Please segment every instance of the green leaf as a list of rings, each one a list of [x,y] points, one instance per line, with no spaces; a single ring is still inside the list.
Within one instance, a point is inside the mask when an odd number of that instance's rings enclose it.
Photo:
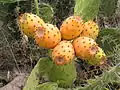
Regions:
[[[101,0],[100,10],[100,14],[101,13],[107,16],[110,16],[115,13],[116,7],[117,9],[117,4],[118,0]]]
[[[77,15],[81,16],[84,20],[94,19],[97,15],[99,10],[100,2],[100,0],[76,0],[76,3],[74,9],[74,14]]]
[[[120,61],[120,29],[116,29],[108,28],[109,29],[104,29],[100,31],[99,36],[97,40],[97,42],[102,49],[103,47],[103,49],[109,58],[111,58],[111,59],[114,65],[115,63],[115,65],[118,64]]]
[[[20,1],[27,1],[25,0],[0,0],[0,3],[14,3]]]
[[[27,80],[26,84],[23,90],[34,90],[36,87],[36,85],[37,87],[40,81],[39,82],[39,77],[42,73],[42,75],[48,72],[50,68],[49,66],[52,65],[50,63],[50,59],[48,58],[41,58],[36,65],[32,71],[30,75]]]

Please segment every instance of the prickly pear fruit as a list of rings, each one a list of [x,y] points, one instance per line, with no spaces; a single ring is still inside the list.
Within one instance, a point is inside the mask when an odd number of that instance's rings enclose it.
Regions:
[[[106,57],[104,52],[97,44],[94,39],[87,37],[80,37],[78,38],[73,41],[73,45],[76,53],[76,56],[81,59],[84,60],[90,64],[95,65],[97,65],[101,63],[101,64],[105,61]]]
[[[84,36],[89,37],[95,39],[98,37],[99,32],[99,28],[97,24],[98,23],[93,22],[95,21],[90,20],[84,23],[84,28],[80,36]]]
[[[63,65],[68,63],[73,60],[75,55],[74,50],[72,43],[69,42],[69,41],[63,40],[65,41],[61,41],[53,50],[52,54],[52,58],[55,63],[55,64],[59,65]]]
[[[96,53],[96,48],[94,48],[97,44],[92,38],[86,37],[78,37],[80,38],[76,38],[73,42],[73,46],[75,50],[76,56],[84,60],[85,59],[90,57],[89,52],[90,48],[92,51],[91,53],[94,53],[92,54]]]
[[[101,65],[105,63],[107,58],[106,55],[102,49],[103,48],[97,47],[97,51],[95,55],[93,56],[95,57],[93,57],[89,60],[88,61],[89,64],[94,65]]]
[[[74,61],[71,61],[71,62],[64,65],[58,65],[53,63],[53,66],[48,74],[49,80],[53,82],[56,82],[57,83],[59,87],[63,87],[68,88],[66,87],[71,87],[75,80],[77,75],[76,70],[75,64]]]
[[[37,31],[35,33],[35,40],[37,44],[41,47],[50,49],[55,47],[61,40],[61,34],[58,28],[55,26],[51,24],[46,24],[48,23],[44,24],[44,26],[43,27],[39,27]]]
[[[81,33],[83,29],[83,24],[82,19],[78,16],[71,16],[69,17],[65,20],[63,22],[60,28],[61,34],[63,39],[70,40],[75,38],[79,36]]]
[[[33,38],[35,34],[35,32],[38,27],[42,27],[45,23],[41,18],[36,15],[29,13],[23,13],[25,14],[21,14],[18,18],[18,23],[20,28],[23,32],[25,34],[28,36]]]

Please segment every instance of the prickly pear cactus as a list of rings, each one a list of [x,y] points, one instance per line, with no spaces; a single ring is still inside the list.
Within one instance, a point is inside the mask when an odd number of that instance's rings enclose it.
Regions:
[[[87,62],[92,65],[101,65],[105,63],[107,58],[107,57],[103,50],[101,49],[103,48],[97,47],[97,51],[93,58],[88,60]]]
[[[76,78],[76,69],[73,61],[69,63],[61,66],[62,65],[57,65],[53,63],[53,66],[51,70],[48,74],[48,76],[51,82],[52,81],[58,83],[59,86],[62,87],[71,87],[74,82]]]
[[[52,63],[50,59],[48,58],[41,58],[33,69],[31,73],[27,79],[27,81],[23,89],[24,90],[35,90],[36,88],[39,84],[40,80],[39,81],[39,76],[44,75],[46,75],[49,70],[51,69],[52,65]]]
[[[68,63],[72,61],[73,59],[74,61],[75,54],[73,46],[71,42],[64,40],[65,41],[61,41],[53,50],[52,55],[52,60],[58,65],[63,65]]]
[[[74,14],[77,15],[81,16],[83,19],[87,21],[88,20],[92,20],[96,17],[98,13],[101,0],[75,0],[75,4],[76,2],[74,9]]]
[[[36,75],[39,75],[39,61],[34,68],[31,73],[27,79],[27,81],[23,89],[24,90],[34,90],[39,83],[39,77]]]
[[[36,90],[36,88],[36,87],[39,88],[43,88],[43,89],[44,90],[55,90],[57,89],[53,89],[51,88],[56,88],[57,86],[58,83],[58,85],[58,86],[63,87],[67,87],[71,86],[76,78],[76,69],[74,63],[75,62],[71,62],[65,65],[58,65],[54,64],[50,58],[46,57],[47,58],[41,58],[36,65],[32,71],[30,75],[27,80],[27,81],[23,90]],[[39,85],[39,82],[41,82],[41,80],[39,80],[39,76],[42,76],[48,78],[50,82],[54,81],[52,82],[56,82],[54,83],[48,83],[45,84]],[[47,87],[44,87],[44,85],[45,85],[47,84]],[[38,90],[42,90],[42,89],[37,89]],[[56,83],[57,83],[56,85],[55,83]],[[50,89],[47,89],[48,88]]]
[[[58,84],[54,82],[45,82],[47,83],[40,84],[37,86],[35,90],[67,90],[64,88],[62,88],[58,87]],[[68,90],[72,90],[72,88],[67,88],[67,89]]]
[[[91,20],[88,21],[84,23],[84,28],[81,34],[81,36],[84,36],[89,37],[95,39],[97,39],[99,32],[99,28],[96,22],[95,22]]]
[[[40,3],[39,8],[40,14],[40,18],[41,16],[44,20],[44,21],[48,23],[49,21],[49,24],[52,20],[54,16],[54,11],[52,7],[53,6],[51,6],[48,4],[44,3]]]
[[[97,45],[97,43],[95,42],[96,41],[91,38],[87,37],[82,36],[84,37],[82,37],[76,38],[73,42],[73,44],[75,51],[77,57],[82,59],[85,60],[87,60],[85,59],[90,57],[89,50],[91,49],[92,50],[91,54],[97,53],[96,52],[96,48],[93,47]]]
[[[83,29],[83,22],[81,18],[82,17],[76,16],[71,16],[69,17],[65,20],[63,22],[60,28],[61,34],[63,39],[70,40],[75,38],[79,36]]]
[[[48,82],[41,84],[37,86],[35,90],[57,90],[58,86],[57,83],[51,82]]]
[[[55,26],[51,24],[45,24],[44,27],[38,28],[38,29],[35,34],[35,40],[37,44],[41,47],[50,49],[55,47],[61,40],[61,34],[58,28]]]
[[[92,65],[95,65],[104,64],[104,63],[106,60],[106,56],[104,52],[97,44],[94,39],[87,37],[80,37],[78,38],[73,41],[73,45],[76,53],[76,56],[81,59],[86,61],[88,63]]]
[[[21,14],[18,18],[18,23],[21,30],[22,31],[24,31],[22,32],[28,36],[33,38],[35,34],[35,30],[36,31],[38,27],[42,27],[45,23],[44,23],[43,19],[42,19],[36,15],[31,13],[23,13],[25,14]]]

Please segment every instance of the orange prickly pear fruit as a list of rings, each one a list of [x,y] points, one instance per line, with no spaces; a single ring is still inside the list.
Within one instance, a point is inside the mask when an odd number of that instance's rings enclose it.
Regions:
[[[84,60],[90,64],[95,65],[97,65],[101,63],[101,65],[104,60],[105,62],[106,56],[104,52],[97,44],[94,39],[87,37],[78,37],[80,38],[76,38],[73,42],[73,46],[77,57],[83,60]]]
[[[39,27],[37,31],[35,33],[35,40],[37,44],[41,47],[51,49],[55,47],[61,40],[61,34],[58,28],[55,26],[51,24],[47,24],[47,22],[43,27]]]
[[[93,49],[93,52],[90,53],[96,53],[96,48],[94,48],[97,44],[92,38],[86,37],[79,37],[77,38],[73,41],[73,46],[75,50],[76,56],[82,59],[90,58],[89,57],[89,51],[87,50]]]
[[[84,28],[80,36],[84,36],[89,37],[95,39],[97,39],[99,33],[99,29],[98,24],[91,20],[88,21],[84,23]]]
[[[68,41],[64,41],[66,40],[62,41],[53,49],[52,54],[52,58],[55,63],[55,64],[59,65],[63,65],[68,63],[72,61],[74,59],[75,55],[74,49],[72,43]]]
[[[46,23],[42,20],[44,19],[42,19],[38,16],[34,14],[30,13],[23,13],[25,14],[21,14],[18,18],[18,23],[20,28],[23,32],[25,34],[29,37],[32,37],[33,38],[35,34],[35,32],[38,27],[41,27]]]
[[[78,16],[71,16],[69,17],[65,20],[63,22],[60,28],[61,33],[62,37],[62,39],[70,40],[75,38],[79,36],[81,33],[83,29],[83,23],[82,19]]]

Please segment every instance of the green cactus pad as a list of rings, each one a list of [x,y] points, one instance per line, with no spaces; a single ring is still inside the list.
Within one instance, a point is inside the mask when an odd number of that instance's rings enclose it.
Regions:
[[[39,68],[39,74],[42,75],[47,75],[47,74],[51,69],[53,65],[51,64],[53,64],[51,59],[47,57],[46,58],[42,58],[40,59]]]
[[[35,90],[57,90],[58,86],[57,83],[51,82],[48,82],[41,84],[37,86]]]
[[[39,76],[42,75],[42,76],[47,74],[47,73],[50,69],[51,66],[52,68],[51,64],[52,66],[51,61],[49,58],[41,58],[37,63],[36,65],[33,69],[27,80],[27,81],[23,89],[24,90],[35,90],[36,86],[39,84],[40,80],[39,81]]]
[[[88,21],[89,20],[93,20],[96,16],[98,14],[100,3],[101,0],[75,0],[75,4],[76,2],[74,9],[74,14],[77,15],[81,16],[84,20]]]
[[[61,65],[63,66],[59,65],[59,66],[54,64],[51,59],[47,57],[48,58],[41,58],[36,65],[32,71],[29,77],[28,78],[27,82],[23,90],[34,90],[38,85],[40,81],[39,78],[39,76],[46,76],[50,81],[51,83],[51,81],[56,82],[59,86],[63,87],[67,87],[71,86],[74,81],[76,77],[76,69],[74,63],[74,62],[69,63],[65,65]],[[51,90],[51,89],[47,89],[47,90]],[[47,87],[49,88],[51,86]],[[39,86],[41,87],[41,85]],[[39,89],[41,90],[43,89]]]
[[[76,76],[76,69],[74,63],[75,62],[70,62],[70,63],[63,65],[59,65],[53,64],[53,66],[51,70],[48,74],[48,76],[50,80],[50,81],[57,82],[60,87],[68,87],[72,86],[73,83],[76,78],[77,74]]]
[[[37,86],[35,90],[72,90],[72,88],[68,88],[68,89],[58,87],[58,84],[54,82],[47,82],[42,84],[41,84]]]

